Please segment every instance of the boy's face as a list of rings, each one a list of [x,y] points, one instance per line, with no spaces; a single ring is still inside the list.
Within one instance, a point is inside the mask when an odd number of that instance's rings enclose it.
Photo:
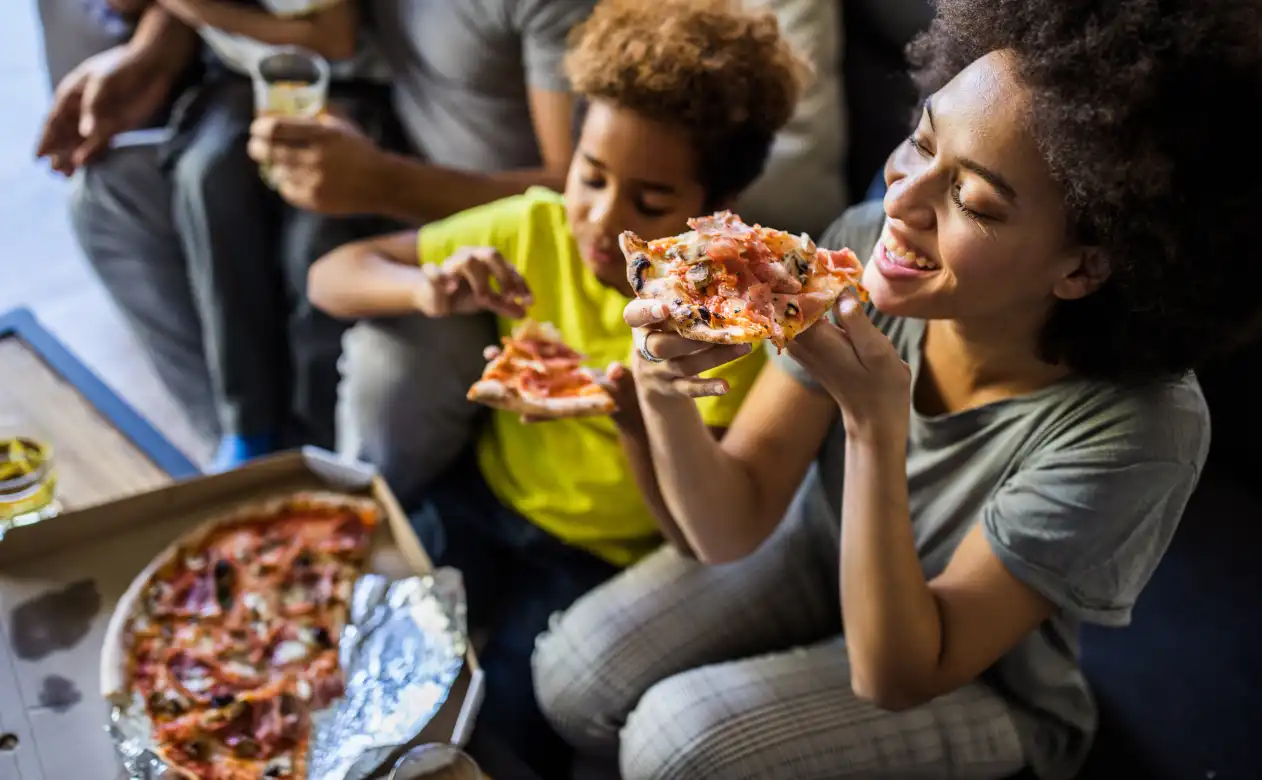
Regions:
[[[686,132],[677,126],[663,123],[599,100],[591,102],[584,121],[577,149],[569,170],[565,193],[568,219],[584,262],[603,283],[633,297],[617,239],[621,232],[631,230],[648,241],[686,231],[686,220],[700,215],[705,204],[705,192],[696,179],[696,156]]]

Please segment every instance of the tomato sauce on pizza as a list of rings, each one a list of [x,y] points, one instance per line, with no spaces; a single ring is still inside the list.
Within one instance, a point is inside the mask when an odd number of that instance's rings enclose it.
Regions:
[[[502,345],[490,360],[479,381],[472,386],[468,394],[469,399],[492,407],[542,418],[558,418],[609,414],[617,410],[612,395],[597,381],[597,373],[583,366],[584,356],[566,345],[553,325],[527,320],[516,327],[511,335],[502,339]]]
[[[214,524],[195,541],[177,546],[140,591],[124,632],[128,681],[152,721],[159,755],[179,772],[207,780],[243,780],[247,778],[305,778],[312,714],[329,706],[344,693],[344,681],[336,644],[347,622],[353,587],[363,568],[379,514],[373,501],[329,494],[302,494],[239,511],[229,520]]]
[[[783,231],[746,224],[731,212],[726,211],[688,221],[690,232],[647,242],[629,231],[622,234],[619,244],[628,262],[628,278],[637,297],[665,302],[670,313],[670,326],[686,338],[724,344],[747,343],[769,340],[779,349],[822,317],[848,287],[865,296],[859,282],[863,268],[851,250],[832,251],[818,248],[806,235],[794,236]]]

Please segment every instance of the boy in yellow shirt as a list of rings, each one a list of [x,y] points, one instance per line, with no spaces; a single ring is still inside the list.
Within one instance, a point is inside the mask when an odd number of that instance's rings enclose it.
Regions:
[[[555,324],[567,343],[599,367],[630,358],[634,346],[621,314],[631,291],[616,238],[626,229],[650,239],[686,231],[686,219],[725,207],[760,174],[776,132],[790,119],[801,89],[802,66],[781,38],[773,16],[736,11],[720,0],[605,0],[574,34],[565,69],[587,109],[563,195],[538,188],[411,231],[346,246],[320,260],[311,271],[308,293],[314,305],[346,319],[422,313],[427,318],[492,311],[503,336],[524,316]],[[413,523],[438,563],[464,571],[473,625],[486,625],[491,637],[481,654],[489,687],[480,719],[546,776],[563,777],[565,746],[553,736],[534,705],[529,660],[535,639],[550,615],[659,545],[663,533],[678,545],[680,539],[653,481],[646,437],[626,372],[612,372],[621,410],[612,417],[528,423],[507,412],[493,411],[471,458],[435,485]],[[707,376],[715,395],[697,401],[704,419],[717,433],[727,426],[765,360],[763,351],[734,345],[732,355],[749,354]]]

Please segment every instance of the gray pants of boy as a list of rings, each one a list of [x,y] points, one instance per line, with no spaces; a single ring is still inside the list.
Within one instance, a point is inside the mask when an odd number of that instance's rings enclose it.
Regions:
[[[982,780],[1007,777],[1024,766],[1023,752],[1009,707],[997,692],[978,681],[916,708],[890,713],[856,697],[851,688],[849,663],[841,632],[838,584],[838,527],[806,512],[790,512],[776,534],[754,554],[734,564],[706,567],[666,547],[579,600],[539,638],[534,659],[536,691],[543,711],[562,736],[588,756],[605,761],[613,778],[615,761],[624,780],[780,780],[956,778]]]

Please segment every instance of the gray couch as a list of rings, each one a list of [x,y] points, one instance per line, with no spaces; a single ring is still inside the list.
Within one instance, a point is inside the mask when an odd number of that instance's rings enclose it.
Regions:
[[[1262,543],[1262,490],[1248,466],[1255,442],[1262,440],[1262,425],[1254,400],[1262,395],[1262,383],[1250,368],[1262,364],[1262,345],[1201,373],[1215,423],[1211,467],[1189,507],[1182,528],[1137,609],[1134,624],[1126,629],[1087,629],[1082,636],[1084,661],[1102,706],[1101,731],[1082,777],[1113,778],[1127,770],[1151,780],[1212,777],[1216,780],[1243,780],[1260,776],[1251,741],[1262,733],[1262,709],[1256,701],[1262,655],[1262,569],[1254,559]],[[904,138],[915,102],[902,54],[904,45],[932,16],[928,3],[918,1],[845,0],[843,74],[848,106],[850,146],[844,172],[851,193],[864,193],[889,151]],[[39,0],[49,71],[53,83],[81,59],[114,43],[125,31],[102,28],[98,11],[101,0]]]

